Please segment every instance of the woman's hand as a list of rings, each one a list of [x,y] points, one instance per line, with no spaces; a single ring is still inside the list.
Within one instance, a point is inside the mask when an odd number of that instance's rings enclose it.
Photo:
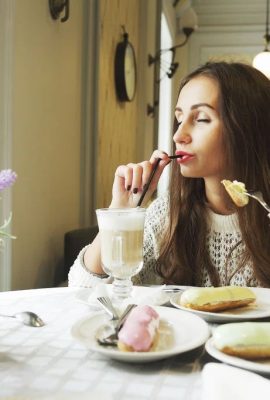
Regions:
[[[131,207],[136,207],[141,196],[144,187],[147,183],[150,177],[152,171],[158,159],[161,159],[157,169],[144,199],[145,204],[151,197],[156,188],[161,175],[166,165],[171,161],[166,153],[159,150],[155,150],[152,155],[149,161],[146,161],[136,164],[131,163],[126,165],[121,165],[116,169],[114,182],[113,184],[111,208]]]

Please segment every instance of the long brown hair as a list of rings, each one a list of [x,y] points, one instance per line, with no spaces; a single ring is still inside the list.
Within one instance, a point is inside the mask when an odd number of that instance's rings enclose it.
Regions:
[[[233,179],[244,182],[247,188],[260,190],[267,203],[270,204],[270,81],[261,73],[252,67],[241,63],[233,63],[220,62],[205,64],[190,74],[181,82],[180,91],[192,78],[202,75],[209,77],[217,81],[219,85],[219,112],[223,127],[224,145],[224,150],[229,169],[233,174]],[[220,282],[216,271],[211,262],[206,244],[207,232],[206,212],[207,208],[205,195],[204,180],[200,178],[186,178],[180,174],[178,164],[173,164],[172,169],[170,187],[170,211],[168,227],[162,239],[160,255],[157,268],[158,272],[166,281],[181,284],[198,284],[201,280],[203,268],[208,271],[213,285],[218,286]],[[265,210],[255,201],[250,201],[248,206],[237,209],[239,224],[245,249],[240,267],[249,261],[254,266],[254,274],[262,286],[270,286],[270,222]],[[175,120],[174,133],[177,126]]]

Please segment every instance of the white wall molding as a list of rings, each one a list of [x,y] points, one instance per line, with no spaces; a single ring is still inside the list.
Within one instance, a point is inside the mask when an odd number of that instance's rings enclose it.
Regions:
[[[239,26],[244,25],[264,25],[266,17],[266,4],[265,0],[243,0],[192,0],[193,7],[198,16],[198,23],[199,27],[208,26],[208,25],[215,26],[228,25],[232,26],[235,25]]]
[[[175,10],[173,6],[172,7],[172,3],[165,0],[162,0],[162,10],[164,13],[168,22],[168,24],[170,31],[172,37],[174,38],[177,34],[178,27],[177,26],[177,20]]]
[[[259,32],[262,38],[265,33],[265,24],[249,25],[227,25],[223,24],[225,25],[215,25],[199,26],[195,33],[194,32],[192,36],[193,36],[198,33],[212,32],[227,32],[231,33],[246,32],[250,33],[251,32]]]
[[[0,168],[11,168],[12,152],[12,80],[13,60],[12,56],[13,46],[13,24],[15,5],[15,0],[0,0],[0,81]],[[10,290],[11,286],[11,252],[12,242],[8,240],[4,243],[4,248],[0,250],[0,291]],[[2,224],[3,220],[8,217],[11,210],[11,190],[6,190],[1,193],[0,208],[0,224]]]
[[[138,50],[138,60],[142,60],[137,64],[138,80],[137,96],[139,118],[137,123],[138,129],[138,142],[142,145],[137,147],[137,160],[148,159],[157,144],[158,114],[158,108],[155,108],[155,114],[153,118],[147,115],[147,104],[153,105],[156,94],[157,87],[154,82],[154,71],[157,64],[148,65],[148,55],[154,56],[160,48],[160,28],[161,6],[161,1],[152,0],[150,1],[140,0],[140,14],[141,28],[139,31],[139,40],[141,44]]]
[[[92,225],[96,223],[95,210],[95,182],[96,148],[97,144],[96,142],[97,120],[98,113],[97,106],[98,103],[97,98],[98,94],[97,89],[98,75],[98,46],[99,36],[97,31],[98,21],[98,0],[86,1],[86,7],[87,11],[84,22],[85,26],[84,33],[84,48],[82,64],[83,64],[83,77],[82,81],[83,93],[82,129],[81,142],[81,179],[80,212],[80,225],[84,227]]]

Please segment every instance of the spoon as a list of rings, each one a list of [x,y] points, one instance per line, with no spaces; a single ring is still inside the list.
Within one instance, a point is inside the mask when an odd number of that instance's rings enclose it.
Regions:
[[[178,286],[168,285],[164,287],[162,287],[162,291],[168,293],[175,293],[184,292],[185,289],[177,287]]]
[[[0,314],[0,317],[14,318],[19,320],[20,321],[25,325],[33,327],[41,327],[45,325],[45,324],[41,318],[36,314],[32,312],[28,311],[23,311],[25,312],[18,312],[13,315]]]

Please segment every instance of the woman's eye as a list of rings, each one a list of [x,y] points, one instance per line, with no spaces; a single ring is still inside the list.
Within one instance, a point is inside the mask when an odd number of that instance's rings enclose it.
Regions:
[[[203,122],[208,123],[211,121],[209,119],[205,118],[199,118],[198,117],[197,122]]]

